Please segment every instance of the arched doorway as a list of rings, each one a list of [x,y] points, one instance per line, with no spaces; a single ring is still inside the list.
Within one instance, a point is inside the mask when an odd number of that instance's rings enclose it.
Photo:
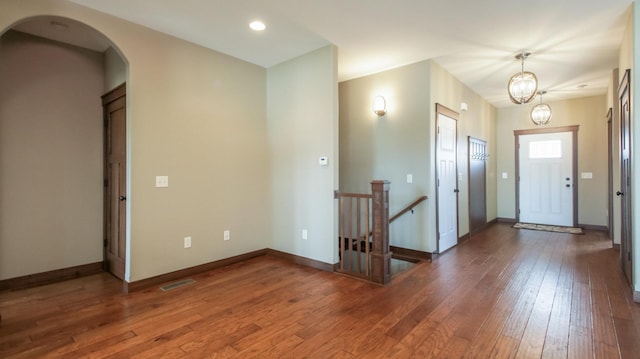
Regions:
[[[83,23],[62,17],[39,16],[23,20],[0,34],[0,79],[0,163],[0,280],[38,276],[53,282],[61,270],[81,274],[101,269],[104,256],[103,244],[105,223],[104,198],[104,126],[101,96],[126,81],[127,62],[114,45],[102,34]]]

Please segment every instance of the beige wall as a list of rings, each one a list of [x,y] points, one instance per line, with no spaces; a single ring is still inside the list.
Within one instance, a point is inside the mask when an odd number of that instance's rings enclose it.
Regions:
[[[104,94],[112,90],[126,81],[126,64],[118,53],[113,47],[109,47],[103,54],[104,58]]]
[[[129,158],[128,201],[129,224],[128,235],[129,253],[127,279],[133,281],[267,247],[271,244],[269,176],[266,111],[266,70],[262,68],[146,28],[63,1],[45,0],[24,1],[6,0],[0,13],[0,32],[28,17],[44,14],[72,18],[93,27],[110,39],[126,59],[128,66],[128,154]],[[154,188],[155,175],[169,175],[169,188]],[[192,236],[192,249],[183,249],[184,236]],[[231,230],[231,241],[223,241],[223,230]]]
[[[612,213],[607,214],[613,219],[613,227],[609,229],[610,236],[615,244],[620,244],[620,198],[614,194],[620,189],[620,174],[619,129],[620,123],[619,106],[619,102],[617,90],[619,82],[619,69],[615,68],[611,73],[611,78],[607,94],[607,108],[612,110],[612,118],[611,129],[612,127],[611,142],[612,186],[612,190],[609,194],[612,200]]]
[[[578,136],[578,224],[607,227],[607,180],[608,176],[607,167],[607,131],[606,114],[608,109],[606,95],[561,101],[544,101],[552,107],[553,117],[548,127],[557,127],[579,125]],[[533,104],[526,105],[515,105],[498,110],[497,145],[499,149],[498,156],[498,172],[504,172],[508,173],[508,179],[498,179],[498,216],[502,218],[516,218],[515,205],[515,194],[516,178],[515,167],[514,130],[532,129],[537,128],[530,119],[529,114]],[[579,177],[581,172],[590,172],[594,175],[592,179],[583,179]]]
[[[490,151],[495,151],[494,126],[496,113],[494,108],[448,73],[435,62],[426,61],[340,83],[340,190],[347,192],[369,192],[371,179],[390,179],[390,211],[392,215],[423,194],[430,198],[415,208],[415,213],[404,216],[390,226],[390,241],[392,245],[430,252],[436,251],[435,146],[435,102],[455,110],[459,110],[461,101],[469,104],[469,111],[461,114],[458,126],[458,171],[461,175],[459,203],[459,236],[468,233],[468,183],[466,155],[467,135],[487,140]],[[490,158],[487,165],[487,220],[496,218],[495,160]],[[380,93],[387,99],[388,111],[385,116],[377,117],[371,110],[372,98]],[[413,184],[406,183],[406,174],[413,174]]]
[[[375,180],[390,180],[390,215],[394,214],[420,196],[427,195],[431,198],[416,207],[414,214],[407,214],[390,225],[390,241],[392,245],[426,251],[434,251],[428,242],[435,232],[430,225],[430,207],[435,203],[433,195],[429,191],[429,186],[432,180],[429,174],[429,145],[430,141],[429,94],[430,62],[421,62],[415,64],[340,83],[340,191],[347,192],[370,193],[370,181]],[[385,96],[387,104],[387,114],[379,118],[372,110],[372,100],[377,95]],[[406,183],[406,174],[413,174],[413,184]]]
[[[0,162],[0,280],[62,268],[102,261],[102,113],[100,99],[102,92],[103,65],[101,53],[62,44],[18,32],[9,31],[0,38]]]
[[[459,113],[458,129],[458,157],[457,161],[458,173],[458,187],[460,191],[458,199],[459,227],[459,236],[469,233],[469,210],[468,137],[470,136],[487,141],[489,157],[486,163],[486,181],[487,221],[491,221],[497,218],[496,155],[496,142],[495,138],[497,110],[472,90],[460,82],[438,64],[433,61],[431,76],[432,99],[431,103],[439,103]],[[460,111],[462,101],[468,105],[468,111]],[[432,111],[432,120],[435,124],[435,111]]]
[[[337,250],[337,231],[334,227],[334,205],[333,192],[337,185],[339,160],[337,151],[338,135],[337,94],[337,49],[333,46],[328,46],[267,69],[267,106],[269,154],[271,173],[271,186],[269,190],[271,198],[272,248],[282,251],[332,264],[336,262],[335,254]],[[328,166],[319,166],[319,156],[328,156]],[[308,236],[306,240],[302,239],[302,229],[307,229]]]

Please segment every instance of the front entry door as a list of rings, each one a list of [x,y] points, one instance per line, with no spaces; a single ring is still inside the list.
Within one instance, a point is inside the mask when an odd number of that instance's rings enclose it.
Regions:
[[[556,133],[548,133],[524,135],[519,135],[519,222],[565,226],[573,226],[573,196],[574,190],[573,167],[573,132],[558,132]]]
[[[105,224],[104,232],[105,258],[106,269],[120,279],[125,280],[126,254],[126,140],[126,101],[125,84],[103,96],[103,103],[105,122]]]
[[[457,114],[454,112],[437,104],[437,138],[436,145],[437,149],[436,153],[437,165],[437,208],[438,240],[438,252],[441,253],[456,245],[458,240],[457,205],[457,196],[458,192],[457,179]]]
[[[620,142],[620,170],[621,188],[617,193],[621,198],[621,242],[620,251],[622,268],[630,285],[632,282],[632,226],[631,181],[631,173],[630,124],[631,119],[630,106],[630,70],[627,70],[618,90],[620,102],[620,129],[621,133]]]

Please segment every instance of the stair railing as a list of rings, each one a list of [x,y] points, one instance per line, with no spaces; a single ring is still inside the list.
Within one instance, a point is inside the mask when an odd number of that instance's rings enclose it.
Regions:
[[[339,200],[339,236],[340,262],[336,271],[358,277],[380,284],[387,284],[391,281],[390,266],[391,254],[389,250],[389,186],[390,182],[382,180],[371,181],[371,194],[341,193],[336,191],[334,197]]]
[[[406,213],[410,211],[413,213],[413,208],[415,207],[423,201],[427,200],[428,196],[425,195],[420,197],[410,204],[394,215],[389,219],[389,223],[391,223]]]

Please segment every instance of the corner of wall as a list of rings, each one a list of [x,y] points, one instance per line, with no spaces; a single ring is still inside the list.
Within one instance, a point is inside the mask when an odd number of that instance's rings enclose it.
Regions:
[[[328,263],[334,263],[336,250],[335,205],[332,192],[337,188],[339,164],[338,154],[337,59],[337,47],[330,45],[267,69],[267,128],[271,177],[272,249]],[[319,156],[328,157],[328,165],[319,165]],[[307,235],[307,239],[302,238],[303,229]]]

